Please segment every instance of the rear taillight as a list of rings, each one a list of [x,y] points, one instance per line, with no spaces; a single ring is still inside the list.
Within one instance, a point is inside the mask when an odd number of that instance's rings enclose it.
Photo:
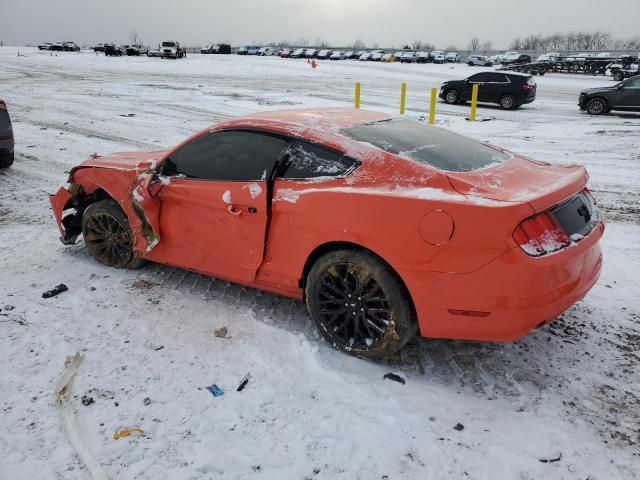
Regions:
[[[524,92],[528,92],[532,90],[534,88],[530,85],[525,83],[522,86]]]
[[[560,249],[570,244],[570,239],[555,218],[551,212],[544,212],[527,219],[520,223],[513,234],[513,238],[518,244],[528,255],[536,257],[550,253]]]

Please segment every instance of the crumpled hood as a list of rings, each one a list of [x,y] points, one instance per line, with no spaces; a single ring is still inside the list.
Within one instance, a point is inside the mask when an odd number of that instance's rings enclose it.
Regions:
[[[122,152],[112,153],[105,156],[94,155],[77,166],[72,169],[72,172],[78,169],[90,167],[95,168],[103,168],[121,170],[145,170],[152,166],[156,162],[164,157],[170,151],[166,150],[161,151],[141,152]]]
[[[538,161],[519,156],[515,156],[509,160],[499,165],[471,172],[449,172],[447,175],[454,189],[460,193],[467,195],[508,202],[527,202],[537,212],[550,208],[575,194],[584,188],[588,179],[588,175],[584,167],[580,165],[561,165]]]

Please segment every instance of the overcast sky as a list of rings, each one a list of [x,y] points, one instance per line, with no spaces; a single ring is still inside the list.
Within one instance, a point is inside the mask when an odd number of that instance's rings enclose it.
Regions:
[[[549,33],[584,30],[603,30],[611,32],[617,39],[640,35],[640,0],[399,0],[389,1],[367,0],[68,0],[0,0],[0,42],[17,45],[47,41],[72,40],[84,45],[100,42],[128,43],[131,31],[135,29],[147,44],[153,45],[164,39],[175,39],[190,47],[218,41],[228,41],[235,45],[252,42],[266,43],[285,40],[295,43],[301,37],[313,43],[319,38],[333,45],[348,45],[360,38],[368,44],[398,47],[405,43],[420,39],[442,48],[455,44],[460,49],[466,48],[472,36],[492,41],[494,48],[506,48],[514,37],[537,33]]]

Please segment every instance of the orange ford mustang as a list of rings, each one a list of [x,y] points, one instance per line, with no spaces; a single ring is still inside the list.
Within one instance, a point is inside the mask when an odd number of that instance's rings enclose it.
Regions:
[[[73,244],[81,233],[91,254],[101,263],[118,268],[133,267],[145,261],[168,264],[306,301],[311,317],[323,336],[338,349],[360,357],[381,358],[397,351],[418,332],[421,336],[510,342],[553,319],[585,296],[600,275],[602,256],[599,241],[605,226],[586,184],[588,177],[583,166],[552,164],[526,158],[435,127],[374,112],[336,109],[269,112],[233,119],[208,128],[168,151],[96,155],[72,169],[67,186],[50,198],[63,243]]]

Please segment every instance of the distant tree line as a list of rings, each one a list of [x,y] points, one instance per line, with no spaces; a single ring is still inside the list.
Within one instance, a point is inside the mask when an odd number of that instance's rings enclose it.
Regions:
[[[513,39],[508,49],[517,50],[603,50],[609,49],[620,50],[631,50],[640,49],[640,35],[629,39],[614,39],[609,32],[601,31],[596,31],[590,32],[585,31],[581,32],[557,33],[549,35],[533,34],[526,37]]]

